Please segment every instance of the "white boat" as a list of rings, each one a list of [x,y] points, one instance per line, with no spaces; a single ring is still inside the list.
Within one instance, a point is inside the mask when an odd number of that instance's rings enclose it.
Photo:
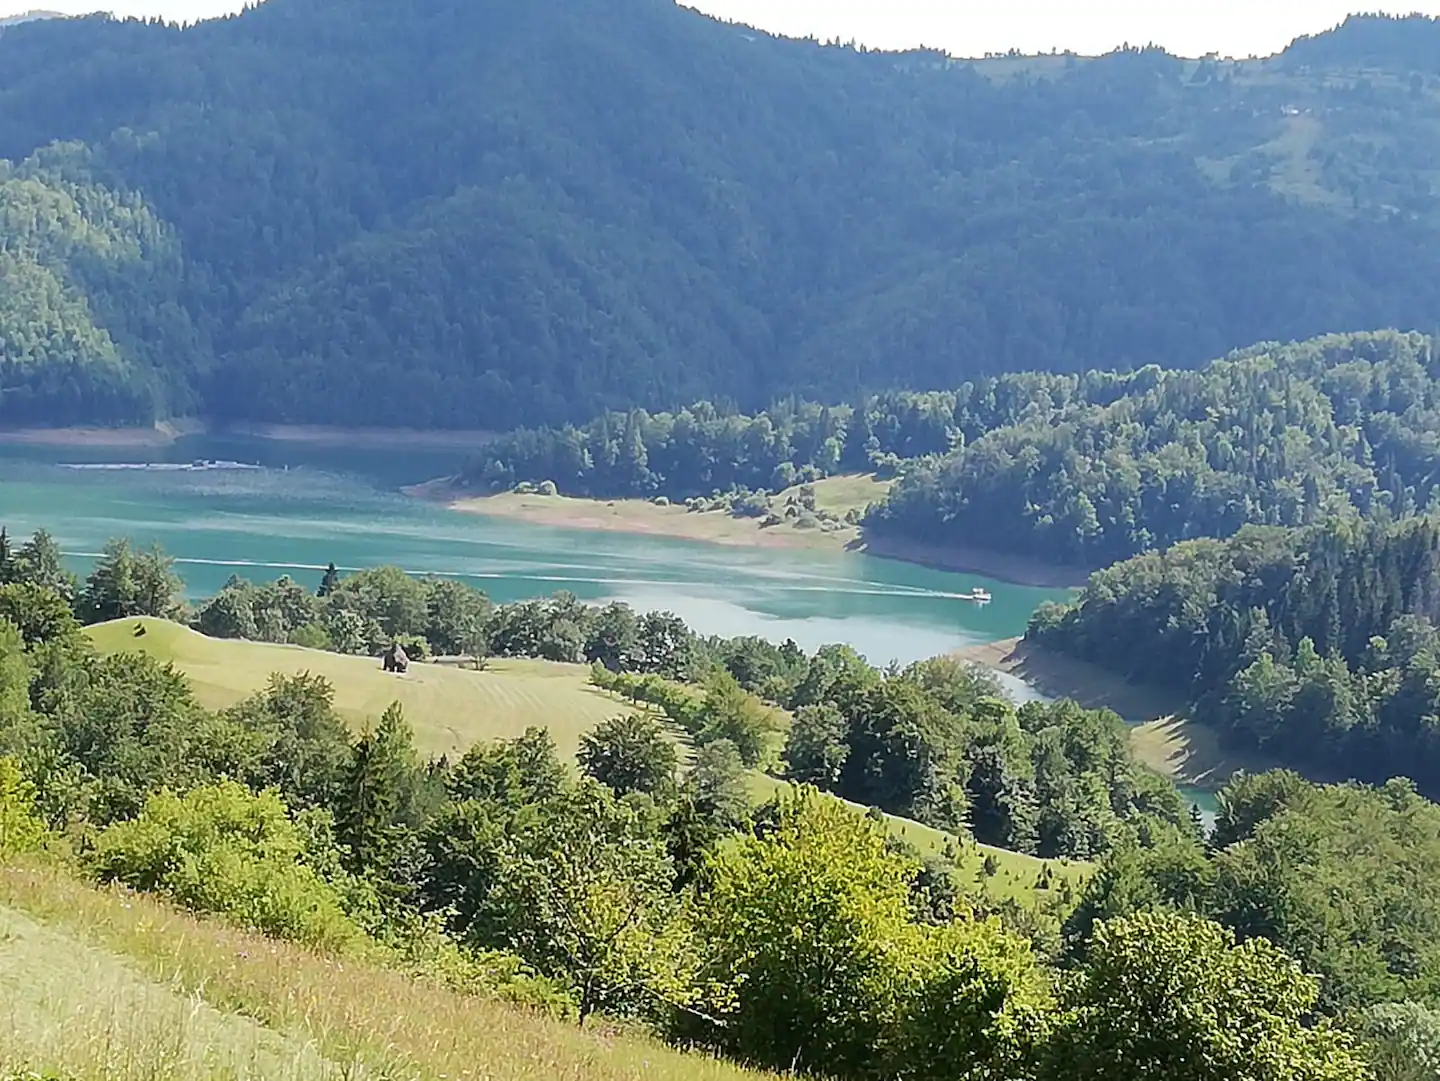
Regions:
[[[975,587],[969,595],[969,599],[982,604],[990,602],[993,598],[991,593],[982,588]]]

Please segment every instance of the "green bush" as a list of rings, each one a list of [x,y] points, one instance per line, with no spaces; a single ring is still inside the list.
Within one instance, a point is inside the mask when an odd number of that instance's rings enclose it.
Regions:
[[[330,650],[334,648],[334,643],[325,628],[320,623],[309,623],[295,629],[289,637],[292,644],[306,648],[318,650]]]
[[[32,850],[37,847],[44,835],[44,826],[37,812],[34,788],[26,779],[14,759],[0,757],[0,859]]]
[[[445,932],[443,917],[439,914],[419,915],[409,911],[391,922],[378,936],[392,966],[414,977],[435,981],[460,992],[490,999],[497,999],[553,1016],[574,1019],[579,1011],[573,993],[561,982],[538,974],[516,955],[505,951],[473,948],[459,944]]]
[[[427,639],[419,635],[402,635],[396,640],[410,660],[423,662],[430,660],[431,652]]]
[[[266,934],[320,948],[339,949],[356,945],[364,936],[345,908],[355,908],[358,894],[352,881],[331,882],[315,866],[334,854],[314,851],[325,844],[324,830],[302,829],[289,815],[282,799],[271,790],[257,796],[236,782],[226,781],[179,795],[167,790],[151,795],[139,817],[113,825],[100,834],[92,860],[97,876],[141,890],[160,893],[195,911],[220,915]],[[331,859],[331,873],[343,877]]]

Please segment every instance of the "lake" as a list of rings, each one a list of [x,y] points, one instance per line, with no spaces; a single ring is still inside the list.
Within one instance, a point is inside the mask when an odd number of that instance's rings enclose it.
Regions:
[[[809,650],[829,642],[847,642],[876,664],[913,661],[960,647],[1023,633],[1029,615],[1040,602],[1063,592],[1015,586],[849,553],[725,547],[663,538],[566,530],[454,512],[400,495],[399,486],[455,471],[460,452],[356,452],[269,441],[207,438],[149,450],[0,448],[0,519],[17,537],[46,527],[82,573],[109,537],[128,536],[138,545],[161,544],[174,558],[192,596],[215,593],[233,573],[263,581],[285,574],[312,585],[330,560],[345,571],[384,564],[467,580],[502,602],[567,590],[586,600],[623,600],[642,610],[670,609],[703,633],[790,638]],[[195,459],[229,460],[262,465],[252,470],[163,471],[72,468],[109,463],[187,463]],[[983,607],[956,597],[978,585],[991,590],[994,600]]]
[[[670,609],[702,633],[789,638],[808,650],[834,641],[850,644],[875,664],[914,661],[973,644],[1020,635],[1037,604],[1065,596],[1064,591],[1024,587],[849,553],[729,547],[654,537],[567,530],[455,512],[406,497],[399,487],[456,471],[461,452],[338,449],[272,441],[205,437],[151,450],[0,447],[0,521],[18,538],[42,526],[54,534],[77,572],[84,574],[108,538],[126,536],[139,545],[159,544],[174,557],[192,598],[212,594],[233,574],[264,581],[284,574],[314,586],[328,561],[347,571],[391,563],[412,572],[457,577],[481,588],[499,602],[569,590],[586,601],[622,600],[641,610]],[[73,468],[77,466],[154,463],[184,464],[199,459],[237,461],[261,468],[201,471]],[[956,598],[978,585],[990,590],[994,600],[983,606]],[[1018,700],[1038,697],[1026,685],[1008,675],[1001,680]],[[1207,811],[1214,805],[1202,794],[1192,793]]]

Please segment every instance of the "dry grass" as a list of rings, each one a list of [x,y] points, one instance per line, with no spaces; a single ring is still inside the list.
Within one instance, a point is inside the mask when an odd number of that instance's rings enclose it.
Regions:
[[[328,958],[181,913],[145,896],[93,889],[59,871],[41,866],[0,868],[0,906],[27,943],[10,966],[22,975],[15,984],[3,983],[7,1002],[0,1010],[0,1069],[52,1069],[71,1077],[189,1081],[193,1077],[329,1078],[344,1077],[473,1079],[479,1081],[631,1081],[674,1078],[683,1081],[735,1081],[763,1076],[703,1056],[688,1054],[641,1037],[577,1026],[465,996],[365,964]],[[121,1017],[102,1000],[118,989],[129,1014]],[[212,1047],[230,1059],[195,1063],[194,1053]],[[0,939],[0,958],[11,953],[11,944]],[[53,980],[38,970],[58,966]]]
[[[450,500],[448,505],[455,510],[569,529],[664,537],[740,547],[841,549],[855,536],[854,531],[834,533],[785,527],[761,529],[760,519],[734,517],[721,511],[694,513],[679,505],[659,506],[645,500],[629,499],[605,501],[563,496],[546,496],[511,492],[487,496],[466,496]],[[423,487],[411,489],[412,494],[425,494]]]
[[[446,500],[452,509],[566,528],[669,537],[735,546],[783,548],[818,548],[841,550],[858,542],[859,532],[854,526],[826,533],[818,529],[798,529],[789,524],[762,528],[760,519],[736,517],[723,511],[691,512],[682,505],[659,505],[644,499],[601,500],[511,492],[485,496],[459,496],[443,481],[406,489],[415,496]],[[885,496],[894,481],[882,481],[867,473],[830,477],[815,483],[815,507],[842,517],[852,509],[862,510]],[[789,497],[800,498],[800,485],[776,494],[775,505],[781,508]]]
[[[198,700],[210,709],[226,707],[263,688],[275,671],[289,675],[304,671],[327,678],[335,688],[335,704],[341,715],[356,726],[380,715],[393,701],[400,701],[413,728],[420,752],[433,755],[462,753],[478,741],[516,737],[532,724],[550,729],[562,756],[574,755],[582,736],[604,720],[630,709],[589,685],[588,667],[527,660],[496,660],[482,673],[449,666],[413,664],[405,676],[386,675],[376,660],[273,644],[211,639],[173,623],[156,620],[123,620],[88,628],[86,633],[101,652],[140,651],[177,666],[186,673]],[[147,634],[136,638],[132,631],[137,621],[144,624]]]
[[[66,1078],[145,1079],[161,1077],[199,1081],[205,1078],[303,1079],[341,1077],[341,1070],[308,1043],[288,1039],[246,1018],[219,1013],[197,996],[188,996],[144,978],[132,964],[11,910],[0,908],[0,1071],[63,1074]]]

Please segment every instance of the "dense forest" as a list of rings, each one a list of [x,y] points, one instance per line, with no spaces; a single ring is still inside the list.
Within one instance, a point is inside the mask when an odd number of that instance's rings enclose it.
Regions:
[[[891,390],[949,386],[1001,372],[1189,367],[1248,343],[1383,326],[1431,330],[1440,281],[1428,272],[1437,240],[1440,24],[1361,17],[1265,62],[1185,61],[1153,49],[973,62],[822,46],[718,23],[663,0],[543,0],[539,3],[270,0],[240,15],[187,28],[101,17],[23,22],[0,34],[0,153],[7,220],[0,312],[0,423],[139,422],[184,412],[214,419],[486,428],[582,421],[604,409],[666,409],[706,399],[753,411],[788,395],[831,401]]]
[[[83,584],[66,574],[46,534],[0,548],[0,859],[44,859],[72,874],[131,888],[339,959],[362,958],[462,991],[585,1022],[596,1015],[757,1066],[834,1079],[989,1077],[1005,1081],[1423,1081],[1440,1032],[1435,936],[1440,810],[1408,785],[1317,787],[1287,773],[1244,778],[1222,794],[1220,818],[1207,838],[1164,785],[1139,785],[1113,716],[1060,705],[1012,710],[979,675],[944,659],[881,674],[841,649],[806,656],[789,644],[699,639],[667,616],[638,616],[616,606],[579,613],[567,597],[497,608],[458,584],[408,578],[392,569],[324,577],[318,591],[237,581],[187,613],[165,556],[114,541]],[[487,650],[595,657],[597,683],[699,722],[687,763],[655,712],[627,713],[594,728],[568,763],[543,729],[427,762],[398,705],[356,732],[344,726],[323,678],[276,675],[264,690],[219,712],[198,705],[183,674],[143,654],[97,655],[79,622],[145,611],[317,646],[336,628],[372,627],[421,651],[469,639],[481,663]],[[994,904],[940,855],[924,859],[877,822],[801,783],[758,805],[747,791],[745,726],[725,722],[723,701],[788,699],[794,714],[784,751],[789,776],[844,790],[856,758],[865,784],[891,773],[885,758],[934,778],[942,757],[972,741],[991,764],[985,788],[1011,767],[1034,777],[1029,799],[1015,786],[988,810],[958,794],[956,835],[991,828],[998,808],[1045,836],[1047,820],[1068,819],[1062,846],[1108,837],[1088,884],[1037,909]],[[1080,810],[1124,797],[1137,812],[1090,822]],[[923,750],[926,739],[949,730],[964,738]]]
[[[1243,745],[1263,748],[1290,762],[1326,773],[1381,783],[1392,776],[1412,776],[1426,795],[1440,794],[1435,721],[1440,690],[1440,520],[1426,516],[1394,523],[1339,521],[1303,529],[1247,528],[1228,541],[1195,540],[1133,559],[1093,575],[1087,588],[1069,605],[1044,607],[1031,619],[1031,638],[1138,680],[1173,688],[1191,701],[1194,717]]]
[[[855,407],[789,401],[745,415],[704,401],[672,413],[606,413],[580,427],[523,429],[484,443],[460,473],[461,484],[485,491],[550,481],[560,493],[601,497],[662,495],[674,501],[728,495],[733,513],[766,513],[763,495],[839,473],[873,471],[900,479],[863,520],[867,534],[1028,554],[1053,563],[1098,566],[1190,538],[1232,535],[1244,525],[1299,526],[1333,520],[1398,520],[1434,508],[1440,489],[1435,431],[1440,430],[1440,350],[1435,337],[1387,332],[1329,336],[1299,344],[1254,346],[1192,371],[1147,366],[1133,373],[1011,374],[967,382],[953,391],[874,394]]]

